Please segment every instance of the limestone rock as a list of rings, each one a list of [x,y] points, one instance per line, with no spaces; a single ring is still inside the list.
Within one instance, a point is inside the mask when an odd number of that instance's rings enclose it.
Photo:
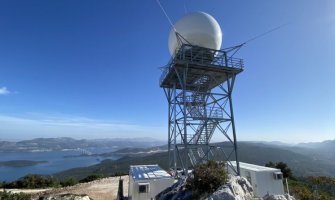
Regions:
[[[223,199],[228,200],[251,200],[253,196],[253,190],[251,185],[246,179],[242,177],[229,175],[229,180],[227,184],[223,185],[216,191],[207,198],[205,200],[219,200]],[[156,197],[157,200],[184,200],[191,199],[192,191],[187,191],[185,187],[187,178],[179,179],[178,182],[173,185],[160,193]]]
[[[286,194],[287,195],[267,195],[263,197],[263,200],[295,200],[295,198]]]
[[[164,190],[156,196],[156,199],[159,200],[183,200],[190,199],[191,195],[191,191],[186,191],[185,188],[187,178],[180,178],[176,183]]]
[[[39,198],[42,200],[90,200],[92,199],[88,197],[90,196],[84,195],[68,194],[60,194],[56,195],[50,195]]]
[[[238,176],[234,176],[230,175],[228,183],[219,187],[219,189],[209,196],[206,200],[217,200],[221,199],[234,200],[251,200],[253,196],[253,190],[251,185],[245,178]]]

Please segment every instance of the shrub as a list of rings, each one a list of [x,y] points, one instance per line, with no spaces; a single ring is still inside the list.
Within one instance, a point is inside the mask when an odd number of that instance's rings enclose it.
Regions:
[[[18,188],[41,188],[54,187],[58,185],[59,184],[57,181],[50,177],[46,176],[36,175],[31,174],[22,178],[21,180],[17,181],[17,184]]]
[[[72,186],[78,183],[78,181],[74,178],[70,177],[72,178],[67,179],[67,180],[60,183],[62,187]]]
[[[33,197],[29,194],[21,193],[13,193],[5,191],[1,192],[0,193],[0,200],[29,200]]]
[[[59,186],[59,181],[49,176],[45,176],[32,174],[29,174],[19,179],[19,180],[7,183],[5,182],[2,183],[2,187],[5,188],[27,188],[31,189],[40,188],[55,187]]]
[[[193,172],[190,176],[187,181],[186,188],[192,191],[195,195],[199,194],[199,195],[207,193],[211,193],[217,190],[220,186],[225,184],[227,182],[228,176],[225,170],[225,165],[224,163],[220,163],[213,161],[209,161],[205,164],[202,164],[194,168]]]
[[[103,178],[105,177],[101,175],[90,175],[85,178],[80,180],[79,182],[82,183],[89,182]]]

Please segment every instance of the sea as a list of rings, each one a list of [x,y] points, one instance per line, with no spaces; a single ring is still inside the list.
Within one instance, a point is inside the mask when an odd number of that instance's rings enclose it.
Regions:
[[[75,150],[64,150],[62,151],[57,151],[35,152],[12,152],[8,153],[0,152],[0,161],[21,160],[44,161],[48,161],[45,163],[41,163],[33,166],[17,167],[8,167],[0,166],[0,181],[4,181],[9,182],[14,181],[28,174],[36,174],[49,175],[69,169],[79,167],[84,167],[100,163],[102,160],[109,159],[115,160],[120,158],[120,156],[101,157],[99,156],[82,156],[82,152]],[[94,153],[98,153],[111,152],[111,150],[102,148],[100,149],[96,148],[94,149],[90,149],[90,152]]]

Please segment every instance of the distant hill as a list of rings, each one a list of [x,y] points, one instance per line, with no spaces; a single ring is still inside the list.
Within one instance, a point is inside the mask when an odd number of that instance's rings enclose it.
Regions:
[[[104,147],[114,149],[119,149],[129,147],[129,148],[146,147],[151,147],[161,145],[165,142],[149,138],[131,138],[127,139],[125,138],[105,139],[101,139],[91,140],[83,139],[79,140],[67,137],[62,137],[60,138],[38,138],[30,140],[27,140],[16,142],[0,141],[0,152],[23,152],[46,151],[56,151],[70,149],[75,149],[79,148],[83,149],[92,148],[102,148]]]
[[[335,162],[335,140],[326,140],[326,141],[315,143],[317,142],[311,143],[302,143],[295,146],[298,148],[299,148],[310,151],[308,153],[312,152],[314,155],[315,156],[328,160],[330,160],[333,162]],[[304,153],[303,150],[302,153]]]
[[[11,161],[0,161],[0,167],[4,166],[7,167],[20,167],[31,166],[36,165],[42,163],[47,163],[47,161],[39,161],[23,160],[13,160]]]
[[[318,156],[309,149],[299,147],[285,146],[271,146],[267,144],[257,143],[240,143],[239,148],[239,156],[241,161],[256,164],[263,165],[270,161],[274,162],[278,162],[282,161],[288,164],[288,165],[293,171],[295,175],[300,176],[317,176],[321,175],[326,176],[335,176],[335,162],[324,158],[323,156]]]
[[[335,162],[325,159],[322,157],[314,157],[315,154],[311,154],[311,149],[297,146],[286,145],[272,145],[268,143],[265,144],[261,142],[239,142],[239,155],[240,161],[254,164],[263,165],[271,161],[274,162],[278,162],[282,161],[288,164],[288,165],[296,176],[309,176],[314,175],[335,176]],[[91,174],[96,174],[113,175],[117,173],[123,173],[127,174],[130,165],[145,164],[158,164],[163,168],[167,169],[168,154],[162,150],[166,150],[166,146],[160,146],[162,147],[142,148],[144,149],[139,148],[135,149],[130,148],[122,149],[115,153],[121,153],[126,156],[116,161],[108,160],[104,160],[99,164],[88,167],[76,168],[55,174],[55,176],[61,179],[72,177],[79,179],[83,178]],[[159,150],[158,153],[148,153],[154,150]]]
[[[129,166],[132,165],[159,164],[162,168],[167,169],[168,165],[167,166],[168,155],[166,151],[162,153],[151,154],[143,157],[141,156],[135,157],[127,156],[115,161],[107,159],[98,164],[87,167],[75,168],[58,173],[54,174],[53,176],[58,178],[61,180],[65,180],[72,177],[78,180],[82,179],[88,176],[88,175],[95,174],[109,176],[114,176],[120,174],[129,174]]]
[[[296,146],[300,147],[316,149],[327,149],[331,148],[331,149],[335,150],[335,140],[326,140],[322,142],[316,142],[304,143],[300,143],[296,145]]]

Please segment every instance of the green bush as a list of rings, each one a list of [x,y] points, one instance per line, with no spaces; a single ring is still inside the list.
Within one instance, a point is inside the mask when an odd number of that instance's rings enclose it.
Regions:
[[[289,180],[290,194],[294,196],[296,199],[303,200],[311,200],[313,199],[313,195],[312,190],[308,187],[302,182],[297,181],[293,180]]]
[[[55,187],[59,186],[59,181],[49,176],[45,176],[39,175],[30,174],[20,179],[19,180],[8,183],[3,182],[2,185],[3,188],[8,188],[6,189],[15,188],[30,188],[28,189],[42,188]]]
[[[13,193],[5,191],[1,192],[0,193],[0,200],[29,200],[33,197],[29,194],[21,193]]]
[[[80,180],[79,182],[82,183],[90,182],[96,180],[103,178],[105,177],[102,175],[90,175],[85,178]]]
[[[72,186],[78,183],[78,181],[74,178],[70,177],[72,178],[67,179],[67,180],[60,183],[62,187]]]
[[[224,163],[220,163],[213,161],[209,161],[205,164],[199,165],[194,168],[193,172],[187,180],[186,188],[189,190],[192,190],[192,194],[197,195],[201,195],[207,193],[211,193],[217,190],[220,186],[225,184],[227,182],[228,176],[225,169],[225,164]]]
[[[17,181],[18,187],[19,188],[41,188],[54,187],[60,184],[59,183],[59,182],[55,180],[51,177],[38,175],[28,175],[24,177],[23,176],[22,180]]]

